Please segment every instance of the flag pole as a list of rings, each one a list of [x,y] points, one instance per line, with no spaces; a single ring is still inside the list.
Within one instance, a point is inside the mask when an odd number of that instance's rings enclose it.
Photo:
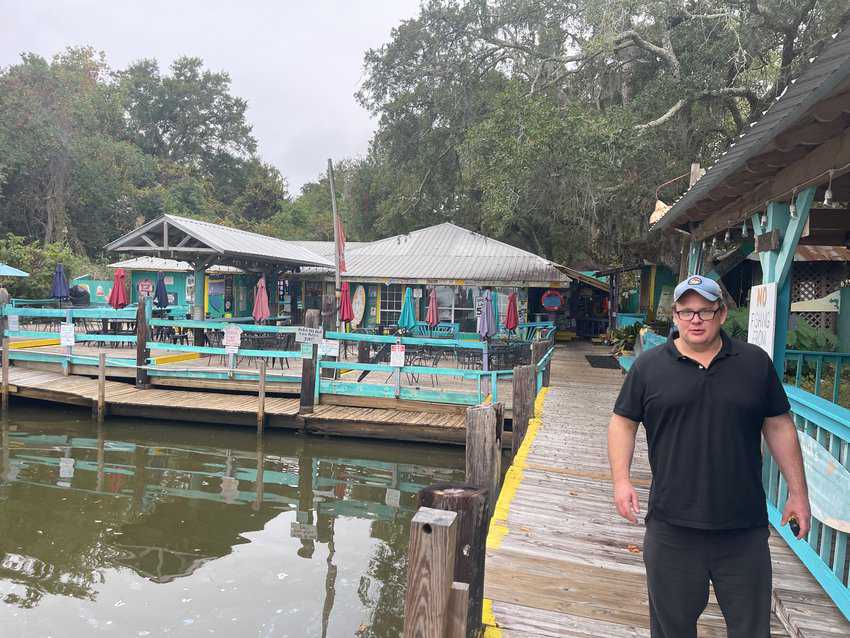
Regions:
[[[334,322],[338,332],[340,328],[339,317],[339,311],[341,291],[340,274],[340,262],[338,228],[338,215],[335,191],[335,186],[332,159],[328,158],[328,174],[331,197],[333,220],[334,252],[335,280],[335,295]]]

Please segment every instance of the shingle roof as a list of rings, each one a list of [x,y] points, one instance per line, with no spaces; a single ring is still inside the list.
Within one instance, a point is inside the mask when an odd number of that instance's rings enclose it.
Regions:
[[[773,102],[761,119],[751,125],[722,155],[714,165],[708,167],[706,174],[690,188],[649,231],[656,232],[677,222],[681,222],[690,210],[732,175],[744,169],[747,162],[763,153],[773,150],[771,144],[778,135],[791,129],[819,102],[830,95],[850,77],[850,28],[833,36],[833,40],[800,76],[786,87],[785,91]]]

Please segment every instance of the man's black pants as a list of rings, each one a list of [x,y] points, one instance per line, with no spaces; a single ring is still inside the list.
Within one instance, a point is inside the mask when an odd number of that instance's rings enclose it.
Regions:
[[[697,638],[696,622],[708,603],[709,581],[714,585],[715,594],[726,621],[728,638],[769,638],[770,629],[772,569],[768,544],[769,530],[765,527],[736,530],[702,530],[672,525],[651,517],[647,520],[644,547],[644,559],[647,574],[652,638]]]

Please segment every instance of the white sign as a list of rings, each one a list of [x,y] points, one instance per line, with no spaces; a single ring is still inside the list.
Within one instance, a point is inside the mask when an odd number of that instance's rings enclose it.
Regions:
[[[403,367],[405,364],[405,346],[402,344],[393,344],[391,347],[390,362],[390,366],[395,367]]]
[[[304,359],[311,359],[313,355],[313,343],[301,343],[301,357]]]
[[[486,302],[486,296],[481,295],[475,298],[475,311],[476,317],[480,317],[483,309]]]
[[[297,538],[304,540],[317,540],[318,536],[317,530],[317,526],[303,523],[292,522],[291,525],[290,537]]]
[[[775,282],[751,287],[748,332],[748,342],[757,345],[767,352],[769,356],[773,359],[776,321],[777,287]]]
[[[296,336],[295,338],[296,342],[307,343],[312,343],[319,344],[323,337],[323,328],[310,328],[303,326],[297,326],[296,331]]]
[[[74,478],[74,473],[75,459],[63,457],[59,459],[59,474],[60,478]]]
[[[399,508],[400,504],[400,491],[396,489],[392,488],[387,488],[385,496],[385,504],[391,507]]]
[[[417,288],[413,289],[413,298],[422,298],[422,289],[420,288]]]
[[[318,355],[321,356],[339,357],[340,343],[338,340],[334,340],[322,339],[319,344],[318,349]]]
[[[63,347],[72,347],[75,343],[75,337],[74,324],[71,322],[60,323],[60,345]]]
[[[224,328],[222,342],[226,354],[236,354],[241,344],[241,339],[242,329],[238,326],[234,325],[230,325]]]
[[[8,315],[8,330],[13,331],[18,331],[20,328],[19,319],[19,315]]]

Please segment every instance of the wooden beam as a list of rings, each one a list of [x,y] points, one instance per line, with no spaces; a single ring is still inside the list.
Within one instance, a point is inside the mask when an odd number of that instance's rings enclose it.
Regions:
[[[729,204],[716,210],[713,214],[706,218],[694,234],[697,239],[703,239],[713,235],[731,226],[736,226],[754,212],[763,209],[765,202],[787,199],[791,190],[804,184],[809,185],[825,184],[828,180],[828,170],[842,168],[834,171],[834,178],[847,173],[848,169],[843,167],[850,163],[850,131],[845,131],[842,135],[835,137],[813,150],[805,156]]]
[[[140,236],[150,247],[157,248],[161,248],[154,241],[147,236],[147,234],[144,234]]]

